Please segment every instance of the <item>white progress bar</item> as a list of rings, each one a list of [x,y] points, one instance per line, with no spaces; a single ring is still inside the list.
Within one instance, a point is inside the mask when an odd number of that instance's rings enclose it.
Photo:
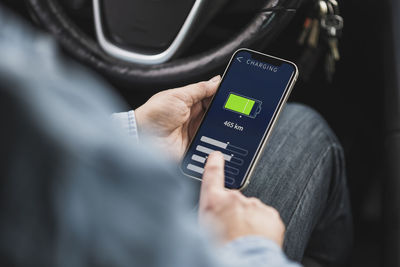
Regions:
[[[204,157],[202,157],[198,155],[194,154],[193,156],[192,154],[192,160],[196,161],[197,162],[203,163],[204,164],[206,160],[206,158]]]
[[[202,136],[200,140],[203,142],[213,145],[217,147],[224,148],[222,149],[227,149],[228,144],[211,138],[204,136]]]
[[[187,169],[188,169],[195,172],[202,174],[203,174],[204,170],[205,169],[191,164],[188,164]]]
[[[187,170],[188,169],[192,171],[196,172],[200,174],[203,174],[204,172],[204,168],[199,167],[191,164],[188,164],[187,166]],[[231,185],[234,184],[235,180],[234,178],[229,177],[225,175],[225,181],[226,183]]]
[[[200,141],[229,151],[230,152],[234,153],[235,155],[238,154],[242,156],[247,156],[248,152],[248,151],[244,149],[233,145],[228,142],[223,142],[206,136],[202,136],[200,139]]]
[[[209,148],[199,145],[196,148],[196,150],[202,152],[206,154],[210,154],[216,150],[210,149]],[[231,161],[232,157],[231,155],[223,154],[222,154],[225,160],[227,161]]]

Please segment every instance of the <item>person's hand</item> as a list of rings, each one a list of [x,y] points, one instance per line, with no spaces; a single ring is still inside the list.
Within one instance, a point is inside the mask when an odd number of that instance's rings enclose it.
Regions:
[[[228,242],[240,237],[251,235],[261,236],[276,242],[281,248],[284,240],[285,227],[277,210],[262,203],[259,199],[253,198],[247,198],[238,191],[232,190],[228,190],[224,188],[224,160],[220,152],[213,152],[208,158],[203,175],[199,207],[199,222],[207,227],[211,227],[218,231],[223,242]]]
[[[193,137],[198,127],[202,117],[212,97],[215,93],[218,87],[221,77],[217,76],[208,81],[196,83],[180,88],[163,91],[151,97],[146,103],[135,110],[135,115],[139,133],[144,132],[151,135],[155,141],[157,146],[161,147],[178,160],[182,157],[190,141]]]

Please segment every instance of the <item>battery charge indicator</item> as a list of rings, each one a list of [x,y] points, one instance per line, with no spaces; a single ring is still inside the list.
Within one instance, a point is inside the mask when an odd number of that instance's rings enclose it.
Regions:
[[[224,108],[224,109],[235,112],[248,117],[253,118],[254,118],[260,113],[262,101],[261,101],[240,95],[236,93],[231,92],[228,97],[225,103]]]

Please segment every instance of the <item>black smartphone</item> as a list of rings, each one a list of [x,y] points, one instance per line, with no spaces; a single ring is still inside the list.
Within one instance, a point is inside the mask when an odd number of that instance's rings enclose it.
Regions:
[[[222,151],[225,161],[225,187],[232,189],[244,189],[249,182],[259,157],[264,148],[276,121],[298,77],[298,68],[294,63],[248,49],[240,49],[233,54],[223,76],[219,87],[193,139],[186,152],[181,164],[181,169],[184,174],[190,177],[201,180],[207,156],[215,150]]]

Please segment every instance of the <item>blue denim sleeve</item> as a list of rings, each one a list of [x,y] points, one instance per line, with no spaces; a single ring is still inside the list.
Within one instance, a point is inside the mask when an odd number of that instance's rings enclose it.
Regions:
[[[113,113],[112,116],[113,120],[118,124],[121,129],[122,129],[137,142],[138,140],[138,134],[136,121],[134,112],[135,111],[131,110],[127,112]]]
[[[110,117],[113,111],[126,109],[123,103],[100,79],[78,64],[62,59],[56,44],[49,38],[34,31],[0,7],[0,49],[2,56],[0,63],[0,121],[2,125],[0,133],[0,175],[1,179],[0,228],[0,261],[8,266],[70,266],[79,267],[94,266],[199,267],[203,266],[212,267],[222,266],[239,267],[272,266],[295,266],[286,260],[281,251],[269,241],[250,237],[234,241],[223,248],[217,248],[197,225],[193,215],[190,197],[193,193],[186,179],[180,175],[175,165],[164,158],[149,144],[137,144],[115,126]]]
[[[245,237],[239,238],[227,244],[223,249],[225,250],[223,255],[226,261],[232,262],[229,265],[239,266],[282,267],[301,267],[299,264],[289,260],[284,253],[280,247],[274,242],[270,240],[260,237],[256,236],[247,236]]]

